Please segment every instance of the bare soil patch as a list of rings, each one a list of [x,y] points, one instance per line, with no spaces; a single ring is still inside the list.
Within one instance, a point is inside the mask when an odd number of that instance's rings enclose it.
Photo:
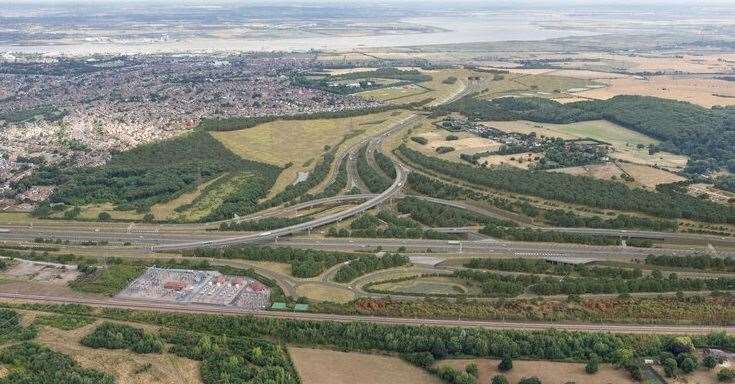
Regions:
[[[289,352],[303,384],[406,384],[440,384],[441,381],[422,370],[407,363],[398,358],[358,353],[351,353],[328,350],[288,347]]]
[[[10,268],[0,274],[12,279],[49,283],[64,285],[73,280],[80,274],[74,269],[67,267],[48,265],[20,260],[16,260]]]
[[[503,373],[511,383],[516,383],[524,377],[536,376],[545,384],[566,384],[570,383],[581,384],[616,384],[635,383],[636,381],[631,380],[626,370],[616,369],[608,365],[601,364],[598,374],[590,375],[584,372],[585,364],[544,361],[525,361],[515,360],[511,371],[504,373],[499,372],[497,368],[499,360],[487,359],[473,360],[469,359],[458,359],[439,362],[439,366],[450,366],[462,370],[469,364],[473,362],[477,364],[479,369],[479,376],[478,383],[488,383],[493,376]]]

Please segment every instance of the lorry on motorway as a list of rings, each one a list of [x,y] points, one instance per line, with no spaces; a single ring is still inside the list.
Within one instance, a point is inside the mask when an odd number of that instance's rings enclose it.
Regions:
[[[272,234],[272,232],[270,231],[266,232],[265,232],[258,234],[258,237],[262,237],[267,236]]]
[[[460,243],[460,241],[456,240],[449,240],[447,243],[451,245],[459,245]]]
[[[9,233],[10,231],[9,229],[1,228],[0,229],[0,233]]]

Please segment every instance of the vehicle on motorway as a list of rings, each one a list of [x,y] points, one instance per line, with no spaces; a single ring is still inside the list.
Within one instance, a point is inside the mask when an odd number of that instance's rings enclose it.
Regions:
[[[460,241],[456,240],[449,240],[447,243],[451,245],[459,245],[460,243]]]
[[[270,231],[266,231],[268,232],[264,232],[257,235],[260,237],[262,237],[270,235],[273,233]]]
[[[0,229],[0,233],[9,233],[10,231],[9,229],[1,228]]]

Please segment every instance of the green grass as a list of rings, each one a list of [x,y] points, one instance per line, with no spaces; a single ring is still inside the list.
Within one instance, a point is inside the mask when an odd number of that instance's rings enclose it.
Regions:
[[[190,204],[181,205],[174,210],[177,212],[175,219],[181,221],[196,221],[206,216],[216,208],[220,206],[228,196],[241,188],[248,183],[252,176],[250,173],[241,173],[230,177],[226,176],[213,182],[203,189],[199,196],[194,199]]]
[[[36,318],[34,323],[38,325],[43,325],[65,330],[73,330],[94,323],[95,319],[91,317],[62,314],[56,315],[43,315]]]
[[[90,274],[82,275],[68,285],[73,289],[80,292],[101,294],[110,296],[114,295],[123,289],[133,280],[142,273],[145,268],[144,266],[130,265],[118,265],[111,265]]]

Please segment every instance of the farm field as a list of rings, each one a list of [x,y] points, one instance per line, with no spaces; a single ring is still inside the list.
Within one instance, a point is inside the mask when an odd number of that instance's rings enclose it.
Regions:
[[[735,86],[732,82],[711,78],[686,77],[662,75],[664,76],[638,77],[631,77],[599,80],[607,85],[607,87],[587,90],[576,93],[577,96],[593,99],[608,99],[617,95],[637,95],[650,96],[685,101],[703,106],[708,108],[717,105],[735,105]],[[563,98],[559,102],[566,102]]]
[[[441,381],[417,367],[413,366],[399,358],[359,353],[352,353],[318,349],[289,347],[288,350],[303,384],[342,384],[346,383],[359,384],[440,384]]]
[[[684,180],[685,178],[676,174],[663,170],[644,165],[619,162],[616,164],[612,163],[596,164],[584,166],[561,168],[552,171],[576,175],[588,176],[599,179],[606,180],[616,179],[620,181],[624,171],[635,180],[627,184],[653,189],[660,184],[670,183]]]
[[[601,364],[598,372],[592,376],[584,372],[585,364],[547,361],[531,361],[513,360],[513,370],[503,373],[508,379],[510,383],[516,383],[524,377],[536,376],[545,384],[565,384],[569,383],[582,384],[613,384],[636,383],[637,381],[632,381],[627,371],[623,369],[616,369],[608,365]],[[500,373],[497,368],[499,360],[487,359],[470,360],[465,359],[438,361],[437,366],[449,366],[462,371],[469,364],[473,362],[477,364],[479,371],[478,383],[489,383],[492,377]]]
[[[190,383],[201,383],[198,361],[182,358],[168,353],[156,354],[137,354],[127,350],[94,349],[80,345],[80,340],[99,324],[95,323],[69,332],[46,326],[42,327],[36,341],[58,352],[64,353],[76,361],[83,367],[109,373],[115,376],[117,384],[147,384],[154,383],[167,384]],[[151,364],[151,368],[142,373],[134,373],[147,364]]]
[[[339,148],[338,153],[343,153],[350,146],[361,141],[366,137],[386,129],[395,122],[405,117],[409,112],[390,111],[386,112],[347,118],[308,120],[291,120],[270,122],[247,129],[223,132],[212,132],[213,136],[236,154],[246,159],[258,161],[282,167],[290,163],[293,164],[282,172],[270,192],[269,197],[274,195],[296,181],[299,172],[307,172],[321,159],[326,146],[335,146],[347,135],[352,136]]]
[[[311,300],[344,303],[348,302],[354,299],[354,293],[347,289],[316,283],[305,283],[296,287],[296,292],[298,296],[302,296]]]
[[[658,141],[649,137],[605,120],[597,120],[566,124],[537,123],[528,121],[490,121],[483,124],[508,132],[526,133],[535,132],[540,136],[557,137],[570,140],[588,138],[602,141],[611,144],[615,150],[610,157],[634,163],[648,165],[656,165],[664,168],[676,170],[683,168],[686,164],[687,157],[663,152],[659,152],[654,155],[649,155],[647,148],[637,148],[639,144],[645,146],[658,143]]]

